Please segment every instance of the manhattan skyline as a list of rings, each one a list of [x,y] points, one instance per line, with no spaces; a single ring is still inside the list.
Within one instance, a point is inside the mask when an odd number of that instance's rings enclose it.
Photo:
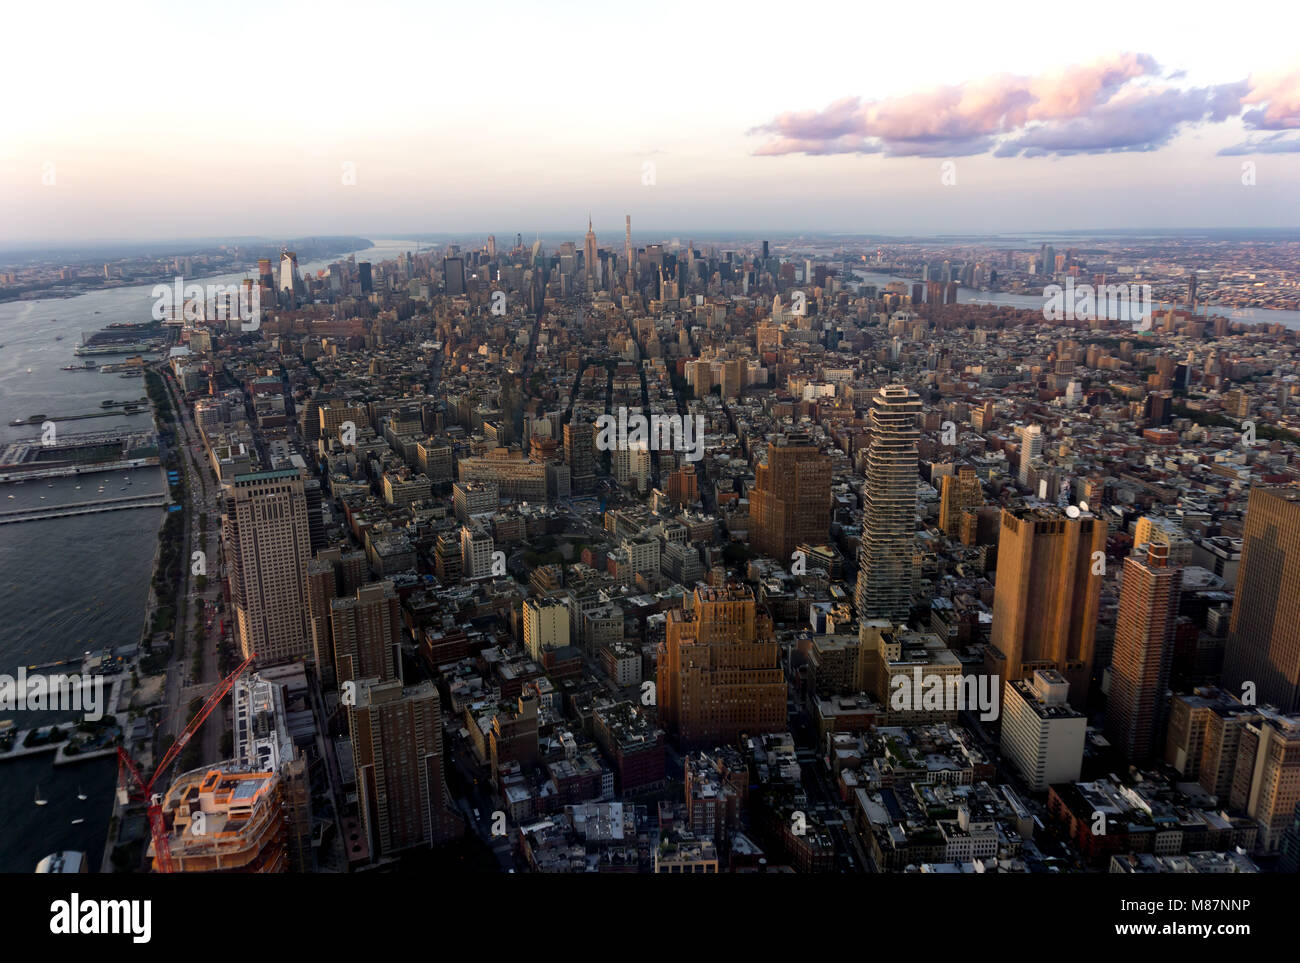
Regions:
[[[1117,4],[1093,4],[1087,23],[1053,9],[937,32],[906,9],[867,12],[841,5],[802,19],[762,4],[743,17],[671,4],[593,18],[569,3],[538,11],[506,3],[500,15],[514,30],[493,30],[458,9],[434,12],[405,4],[377,4],[361,18],[344,5],[322,5],[297,18],[291,8],[237,3],[213,15],[147,4],[152,28],[141,32],[90,6],[77,5],[55,48],[40,39],[17,50],[1,70],[13,90],[23,75],[47,77],[9,107],[7,148],[0,154],[0,196],[8,213],[0,241],[259,234],[462,232],[501,222],[561,230],[579,209],[608,226],[632,208],[645,229],[876,231],[891,234],[1117,228],[1288,227],[1299,222],[1300,65],[1283,32],[1259,29],[1279,4],[1265,3],[1206,32],[1196,20]],[[159,83],[144,66],[159,43],[224,53],[226,69]],[[272,72],[233,39],[242,30],[288,38]],[[345,27],[357,52],[344,60],[316,57]],[[76,59],[95,87],[48,68],[52,57]],[[15,12],[15,32],[41,36],[35,8]],[[703,56],[692,56],[694,36],[722,38]],[[963,5],[940,5],[935,14],[954,20],[969,16]],[[955,180],[941,181],[943,162],[955,163]],[[1249,189],[1243,183],[1243,163],[1255,164]]]

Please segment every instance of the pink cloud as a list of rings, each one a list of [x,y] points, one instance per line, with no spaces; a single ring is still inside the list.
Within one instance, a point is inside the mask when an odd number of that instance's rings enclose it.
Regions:
[[[818,111],[786,112],[749,132],[769,136],[754,152],[759,155],[881,153],[887,156],[956,156],[992,152],[997,156],[1062,154],[1154,150],[1166,144],[1185,126],[1219,122],[1241,115],[1246,125],[1272,131],[1300,128],[1300,71],[1273,78],[1201,87],[1171,85],[1181,74],[1162,75],[1158,63],[1148,54],[1123,53],[1035,77],[999,74],[958,85],[949,85],[878,100],[845,97]],[[1256,107],[1242,115],[1245,105]]]

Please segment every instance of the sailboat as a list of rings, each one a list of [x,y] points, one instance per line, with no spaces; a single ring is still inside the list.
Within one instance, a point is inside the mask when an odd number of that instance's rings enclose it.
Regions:
[[[77,796],[78,799],[84,801],[89,797],[79,785],[78,789]]]
[[[45,806],[48,800],[41,798],[39,786],[36,786],[36,793],[34,803],[39,806]]]

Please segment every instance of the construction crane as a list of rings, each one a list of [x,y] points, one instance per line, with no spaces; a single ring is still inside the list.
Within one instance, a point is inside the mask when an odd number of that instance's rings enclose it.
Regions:
[[[157,871],[167,873],[174,871],[168,838],[162,815],[162,794],[154,794],[154,786],[188,743],[190,739],[233,686],[235,682],[249,667],[256,657],[255,652],[229,674],[213,692],[164,755],[150,779],[146,783],[135,763],[121,746],[117,752],[119,764],[118,790],[123,802],[132,797],[146,804],[154,848]],[[127,772],[136,785],[136,792],[130,793]]]

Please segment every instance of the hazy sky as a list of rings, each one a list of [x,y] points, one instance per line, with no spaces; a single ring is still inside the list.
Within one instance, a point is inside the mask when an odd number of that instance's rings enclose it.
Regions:
[[[5,112],[0,144],[0,240],[267,234],[583,230],[590,209],[599,235],[618,236],[625,212],[643,230],[773,229],[911,233],[1119,227],[1300,226],[1300,69],[1292,3],[1252,2],[1234,10],[1200,3],[977,4],[603,3],[234,3],[23,4],[6,9]],[[1254,186],[1243,186],[1243,163],[1254,163]]]

